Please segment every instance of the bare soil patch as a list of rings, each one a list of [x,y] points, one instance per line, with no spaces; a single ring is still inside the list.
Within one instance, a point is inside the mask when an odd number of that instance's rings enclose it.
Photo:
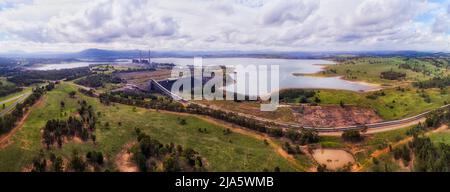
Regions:
[[[315,149],[317,150],[313,150],[312,157],[320,164],[327,165],[327,169],[336,170],[345,166],[349,164],[353,164],[355,161],[353,155],[348,152],[344,150],[334,149]]]
[[[367,124],[381,122],[382,118],[376,114],[376,113],[373,109],[350,106],[343,107],[339,106],[315,106],[304,105],[296,107],[292,107],[296,121],[303,126],[320,127],[337,127],[350,126],[360,124]]]
[[[137,166],[132,160],[132,154],[129,150],[135,143],[136,142],[131,142],[127,144],[126,144],[122,150],[117,154],[116,159],[116,163],[117,167],[120,172],[137,172],[139,171]]]

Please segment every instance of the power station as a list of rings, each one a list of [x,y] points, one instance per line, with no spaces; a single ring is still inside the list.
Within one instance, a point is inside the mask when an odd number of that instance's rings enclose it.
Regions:
[[[148,59],[144,59],[142,55],[142,51],[139,51],[139,58],[137,59],[132,59],[132,63],[136,64],[140,64],[148,66],[148,68],[155,69],[157,68],[156,63],[151,62],[151,52],[149,49],[148,54]]]

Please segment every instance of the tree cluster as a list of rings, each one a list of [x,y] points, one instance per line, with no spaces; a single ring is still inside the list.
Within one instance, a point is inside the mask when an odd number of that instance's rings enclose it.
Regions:
[[[46,91],[49,91],[54,88],[54,84],[49,84],[49,85],[33,89],[32,94],[25,99],[23,103],[18,103],[15,107],[15,108],[11,113],[7,114],[2,117],[0,117],[0,134],[3,134],[8,132],[15,127],[16,123],[23,117],[26,110],[30,107],[38,100],[39,100]]]
[[[86,101],[81,101],[78,111],[80,118],[74,117],[70,117],[66,120],[53,119],[48,121],[43,129],[43,133],[42,135],[44,143],[48,149],[56,143],[58,147],[62,147],[62,145],[66,139],[69,140],[75,137],[79,138],[83,141],[87,141],[91,138],[94,143],[96,138],[94,134],[96,122],[96,117],[92,105],[87,105]]]
[[[32,160],[32,167],[31,171],[34,172],[82,172],[87,171],[91,166],[93,169],[93,171],[101,171],[101,169],[105,163],[105,160],[102,152],[94,151],[90,151],[86,153],[85,157],[79,154],[79,152],[75,150],[72,153],[69,159],[68,158],[66,162],[61,156],[58,156],[53,153],[49,153],[47,156],[44,151],[41,150]]]
[[[140,131],[140,129],[136,129],[137,137],[137,144],[133,148],[133,158],[137,165],[140,171],[147,172],[155,171],[174,172],[192,172],[205,171],[204,162],[202,157],[194,150],[190,148],[185,149],[180,145],[176,145],[172,143],[164,145],[157,140],[152,138],[148,135]]]
[[[99,98],[101,103],[108,105],[112,103],[119,103],[128,105],[132,105],[146,108],[157,109],[172,111],[181,112],[185,111],[185,107],[181,104],[172,100],[173,99],[168,99],[161,97],[158,98],[153,96],[150,96],[146,93],[134,93],[127,91],[118,91],[120,92],[106,93],[100,94]],[[142,99],[147,98],[149,99]]]
[[[23,89],[17,86],[16,85],[3,83],[4,82],[0,81],[0,97],[1,97],[14,93],[22,91]]]
[[[354,142],[358,142],[362,140],[363,138],[360,132],[360,130],[347,130],[342,133],[342,137],[345,141]]]
[[[393,71],[392,70],[390,71],[381,72],[380,77],[380,78],[384,79],[393,80],[402,80],[406,78],[406,73],[399,72]]]
[[[87,67],[82,68],[54,70],[43,71],[33,70],[18,71],[12,74],[8,79],[8,81],[15,83],[16,85],[23,86],[28,86],[35,83],[41,83],[47,80],[54,81],[65,79],[68,80],[72,80],[80,77],[85,76],[90,74],[90,71],[88,67]]]
[[[412,142],[408,143],[410,147],[414,153],[414,167],[416,171],[425,172],[450,172],[450,145],[445,144],[441,143],[436,145],[427,137],[421,137],[415,136]]]
[[[288,142],[285,142],[283,146],[282,145],[283,150],[284,150],[289,154],[294,155],[299,154],[303,154],[303,153],[299,146],[297,145],[292,145]]]
[[[312,98],[316,95],[315,91],[311,90],[297,89],[290,89],[288,90],[283,90],[279,92],[280,101],[287,103],[294,103],[298,98],[300,103],[310,103],[311,98]]]
[[[96,74],[90,75],[86,77],[75,81],[75,83],[81,85],[94,88],[103,87],[106,83],[110,83],[117,84],[121,83],[124,81],[122,79],[114,75],[99,73],[100,74]]]
[[[392,153],[393,153],[395,159],[397,160],[402,159],[405,165],[407,166],[411,160],[411,156],[409,147],[407,145],[403,145],[405,146],[393,149]]]
[[[450,76],[446,76],[444,77],[436,77],[432,79],[428,80],[421,81],[413,83],[414,86],[422,89],[435,88],[445,88],[448,86],[450,86]]]

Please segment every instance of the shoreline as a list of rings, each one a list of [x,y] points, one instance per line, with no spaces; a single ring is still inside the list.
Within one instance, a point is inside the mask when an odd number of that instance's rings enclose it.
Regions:
[[[333,64],[314,64],[312,65],[321,66],[320,71],[319,71],[315,73],[298,73],[294,72],[290,75],[297,76],[315,77],[318,78],[337,78],[346,81],[350,83],[358,84],[367,86],[374,87],[373,89],[355,91],[352,92],[359,92],[363,93],[379,91],[384,89],[384,87],[380,84],[367,82],[365,81],[350,80],[341,75],[330,76],[323,74],[320,73],[324,71],[325,71],[328,66],[331,65],[337,65],[337,63]],[[305,89],[326,90],[334,90],[353,91],[351,90],[342,89],[334,88],[286,88],[282,90],[297,89]]]

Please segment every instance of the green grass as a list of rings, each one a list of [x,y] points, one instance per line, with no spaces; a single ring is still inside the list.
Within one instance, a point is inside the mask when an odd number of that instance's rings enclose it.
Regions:
[[[335,148],[333,149],[343,148],[345,147],[345,143],[344,142],[341,138],[342,137],[332,136],[320,136],[320,139],[319,144],[324,148]]]
[[[228,135],[223,134],[224,127],[217,126],[191,116],[185,117],[187,124],[183,126],[178,123],[179,116],[172,114],[166,114],[139,108],[134,111],[132,106],[119,105],[111,106],[105,106],[99,103],[97,99],[85,97],[81,94],[77,94],[77,99],[68,98],[68,92],[77,89],[65,83],[60,85],[54,90],[46,94],[42,104],[34,108],[25,124],[12,138],[12,144],[0,150],[0,171],[20,171],[25,166],[30,164],[33,157],[43,148],[40,130],[45,124],[47,120],[55,118],[68,118],[64,114],[74,114],[78,105],[77,101],[83,99],[94,106],[95,110],[101,112],[96,132],[98,144],[94,146],[93,142],[83,143],[77,143],[73,142],[66,144],[60,149],[54,149],[50,151],[68,158],[74,148],[83,154],[90,150],[95,150],[103,152],[108,160],[113,160],[125,144],[135,140],[134,130],[136,126],[165,144],[171,142],[192,148],[198,152],[207,159],[207,167],[209,171],[261,171],[265,168],[272,170],[278,165],[282,171],[295,171],[288,161],[275,153],[273,149],[262,141],[236,133]],[[204,128],[208,129],[208,134],[199,133],[197,128]],[[60,101],[65,101],[65,109],[60,109]],[[110,163],[107,168],[111,170],[115,169],[114,163]],[[110,123],[109,128],[105,127],[105,121]],[[117,125],[121,122],[122,126]]]
[[[10,85],[14,85],[14,84],[6,80],[8,79],[5,77],[0,77],[0,85],[5,85],[3,86]]]
[[[336,65],[332,65],[328,66],[326,71],[320,73],[320,75],[331,76],[343,76],[345,79],[359,81],[364,81],[372,83],[385,84],[395,84],[399,82],[399,81],[388,80],[380,78],[380,73],[383,72],[392,70],[398,72],[406,73],[407,77],[406,78],[407,81],[412,81],[425,80],[430,78],[433,76],[437,76],[447,72],[446,71],[437,67],[426,61],[416,60],[420,65],[423,65],[426,70],[433,75],[426,75],[420,72],[415,72],[411,70],[399,68],[399,65],[406,62],[401,58],[361,58],[349,61]],[[333,70],[337,73],[332,72]]]
[[[432,141],[437,144],[438,143],[443,143],[449,145],[450,145],[450,132],[446,131],[447,132],[433,133],[429,135],[431,136],[429,136]]]
[[[433,77],[448,74],[447,69],[440,68],[427,61],[412,59],[426,70],[429,74],[425,75],[421,72],[417,72],[407,69],[400,69],[398,65],[406,63],[403,58],[360,58],[342,62],[340,64],[327,66],[327,70],[317,75],[334,76],[342,76],[346,79],[351,80],[362,81],[380,84],[386,87],[383,91],[386,95],[373,99],[368,99],[367,96],[373,94],[372,92],[368,93],[361,93],[339,90],[321,90],[318,96],[321,100],[321,104],[329,104],[338,105],[341,101],[347,104],[371,108],[375,110],[383,119],[388,120],[398,119],[419,114],[428,110],[432,110],[445,104],[445,102],[450,102],[450,97],[448,88],[444,93],[437,89],[429,89],[425,90],[425,94],[430,96],[432,102],[426,102],[419,90],[411,86],[411,82],[429,79]],[[380,73],[391,70],[406,73],[406,80],[388,80],[380,78]],[[401,87],[405,89],[404,91],[397,89],[397,87]]]
[[[384,132],[376,133],[367,141],[366,140],[366,145],[373,146],[386,145],[384,144],[394,143],[406,138],[407,137],[409,137],[406,135],[408,130],[409,130],[413,127],[411,126],[412,127],[407,127],[405,128],[388,131]]]
[[[408,137],[406,134],[408,130],[409,130],[414,126],[409,126],[411,127],[405,127],[405,128],[388,131],[384,132],[376,133],[372,135],[367,138],[366,139],[363,144],[364,148],[366,149],[368,154],[370,154],[376,150],[383,149],[390,146],[388,145],[399,141]]]
[[[406,87],[404,92],[393,88],[382,90],[387,95],[378,97],[374,100],[366,97],[374,92],[365,93],[361,93],[339,90],[319,90],[317,96],[322,100],[321,104],[328,104],[339,105],[341,101],[345,104],[371,108],[375,110],[384,120],[394,120],[419,114],[423,112],[437,108],[444,105],[446,102],[450,102],[450,95],[448,93],[441,93],[441,91],[437,89],[428,89],[424,92],[431,97],[431,102],[429,103],[422,97],[419,90],[411,87]]]
[[[367,162],[363,171],[376,172],[392,172],[403,171],[407,171],[409,170],[404,170],[393,158],[392,154],[391,153],[387,153],[382,155],[377,158],[378,162],[376,165],[373,161]]]

